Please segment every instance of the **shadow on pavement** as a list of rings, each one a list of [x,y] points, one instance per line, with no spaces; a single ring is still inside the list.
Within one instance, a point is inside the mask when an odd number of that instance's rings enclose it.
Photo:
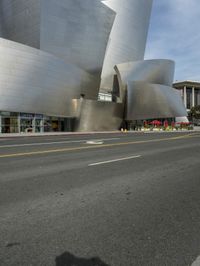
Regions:
[[[109,266],[109,265],[100,260],[98,257],[90,258],[89,259],[81,258],[77,257],[72,254],[68,252],[66,252],[58,256],[57,255],[55,262],[56,260],[56,266]]]

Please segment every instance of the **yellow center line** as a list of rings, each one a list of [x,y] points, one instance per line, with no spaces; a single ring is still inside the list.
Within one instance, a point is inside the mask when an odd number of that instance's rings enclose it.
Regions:
[[[19,153],[8,154],[4,154],[0,155],[0,158],[16,157],[25,156],[37,155],[53,153],[57,153],[69,151],[75,151],[92,149],[109,147],[113,147],[129,145],[138,144],[148,143],[155,142],[160,142],[165,141],[182,139],[186,138],[190,138],[200,136],[200,135],[190,134],[185,134],[187,135],[183,135],[174,137],[163,138],[159,139],[147,140],[136,141],[124,142],[108,144],[97,145],[77,147],[65,148],[59,149],[45,150],[29,152]]]

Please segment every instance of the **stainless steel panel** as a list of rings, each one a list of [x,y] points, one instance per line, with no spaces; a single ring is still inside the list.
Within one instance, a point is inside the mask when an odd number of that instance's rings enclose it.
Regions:
[[[0,24],[1,26],[0,37],[24,44],[53,54],[64,60],[68,63],[73,64],[97,76],[99,86],[102,67],[107,44],[115,16],[115,12],[101,2],[102,1],[86,0],[4,0],[0,0]]]
[[[128,106],[126,120],[135,120],[155,118],[163,118],[174,117],[187,116],[187,113],[181,98],[178,92],[174,89],[170,87],[162,85],[156,84],[152,84],[140,81],[131,81],[127,83],[128,98],[127,96]]]
[[[54,56],[36,49],[17,43],[0,38],[0,110],[7,111],[39,113],[48,115],[65,116],[75,116],[74,111],[76,109],[72,100],[74,98],[79,98],[81,93],[83,93],[83,85],[84,83],[85,97],[90,98],[93,92],[94,77],[81,69],[71,64],[67,64],[63,61]]]
[[[40,0],[0,0],[0,22],[1,28],[0,37],[1,37],[17,42],[31,46],[37,48],[41,47],[40,46]]]
[[[105,1],[95,0],[0,0],[0,36],[10,40],[0,39],[0,110],[7,111],[38,113],[55,116],[77,117],[76,131],[85,131],[114,130],[119,128],[124,116],[124,109],[127,109],[126,119],[130,120],[165,117],[185,116],[186,112],[180,96],[175,90],[169,87],[172,83],[174,70],[174,63],[169,60],[159,60],[137,61],[143,59],[152,4],[152,0],[109,0]],[[111,89],[113,84],[114,66],[120,83],[121,95],[121,103],[103,102],[92,100],[97,98],[101,75],[102,79],[101,88]],[[84,93],[84,99],[79,97]],[[126,101],[126,87],[128,92]]]
[[[152,5],[152,0],[108,0],[103,2],[106,4],[116,12],[116,18],[111,32],[110,39],[108,43],[106,54],[103,67],[101,88],[110,89],[112,88],[113,77],[114,73],[114,66],[121,63],[130,61],[143,60],[149,23]]]
[[[103,4],[98,0],[42,0],[41,13],[41,49],[57,56],[69,63],[74,64],[92,74],[96,74],[99,78],[99,81],[107,44],[115,16],[115,12]]]
[[[119,80],[121,81],[122,86],[126,84],[128,80],[129,81],[145,81],[149,83],[162,84],[160,85],[172,86],[173,81],[174,77],[175,64],[174,61],[170,60],[162,59],[157,59],[153,60],[149,60],[130,62],[119,64],[115,67],[115,71],[117,72]]]
[[[126,86],[128,81],[144,81],[148,83],[161,84],[161,85],[172,86],[174,75],[175,66],[174,61],[163,59],[158,59],[154,60],[149,60],[130,62],[119,64],[115,66],[115,70],[117,74],[120,87],[120,100],[123,101],[126,94]]]
[[[76,131],[102,131],[117,130],[119,129],[123,119],[123,104],[119,104],[110,102],[103,102],[99,101],[87,100],[84,99],[79,101],[80,105],[80,115],[77,119]]]

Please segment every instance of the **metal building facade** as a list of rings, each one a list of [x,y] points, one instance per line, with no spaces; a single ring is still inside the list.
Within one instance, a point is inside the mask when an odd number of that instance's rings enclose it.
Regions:
[[[76,122],[75,130],[83,131],[92,130],[109,130],[118,129],[123,120],[140,119],[150,116],[163,117],[185,115],[185,111],[177,94],[176,98],[172,85],[174,69],[173,62],[165,60],[151,60],[143,61],[152,5],[152,0],[60,0],[0,0],[0,112],[20,112],[47,115],[45,116],[69,117],[74,118]],[[112,91],[114,77],[119,85],[119,94],[113,102],[107,102],[103,103],[98,101],[98,93],[102,90]],[[149,101],[147,106],[144,100],[147,92]],[[158,101],[154,101],[155,95],[163,104]]]
[[[102,73],[102,79],[101,88],[105,88],[109,89],[112,85],[114,72],[112,67],[118,64],[126,62],[131,61],[143,60],[145,50],[150,18],[152,6],[152,0],[112,0],[106,0],[105,3],[116,12],[116,18],[111,33],[108,44],[105,58]]]

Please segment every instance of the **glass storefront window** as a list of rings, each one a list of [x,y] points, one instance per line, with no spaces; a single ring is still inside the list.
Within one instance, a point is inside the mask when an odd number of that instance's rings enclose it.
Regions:
[[[1,123],[2,129],[2,133],[10,133],[10,118],[8,117],[2,117],[2,122]]]
[[[59,131],[59,121],[54,119],[53,121],[52,119],[52,130],[55,131]]]
[[[51,132],[52,130],[51,124],[52,122],[50,117],[44,117],[44,132]]]
[[[29,132],[33,132],[33,119],[23,118],[21,118],[20,121],[20,131],[23,132],[27,133]]]
[[[40,132],[40,124],[41,120],[37,119],[35,121],[35,132]]]
[[[33,132],[33,126],[34,114],[28,113],[20,113],[20,132],[26,133],[31,132]]]
[[[18,127],[18,113],[2,112],[0,113],[1,115],[1,132],[4,133],[17,133],[19,132]]]
[[[22,113],[18,113],[6,112],[0,111],[0,132],[3,133],[29,133],[34,132],[32,133],[49,132],[55,132],[64,131],[65,129],[66,119],[62,117],[57,117],[45,116],[41,114]]]

